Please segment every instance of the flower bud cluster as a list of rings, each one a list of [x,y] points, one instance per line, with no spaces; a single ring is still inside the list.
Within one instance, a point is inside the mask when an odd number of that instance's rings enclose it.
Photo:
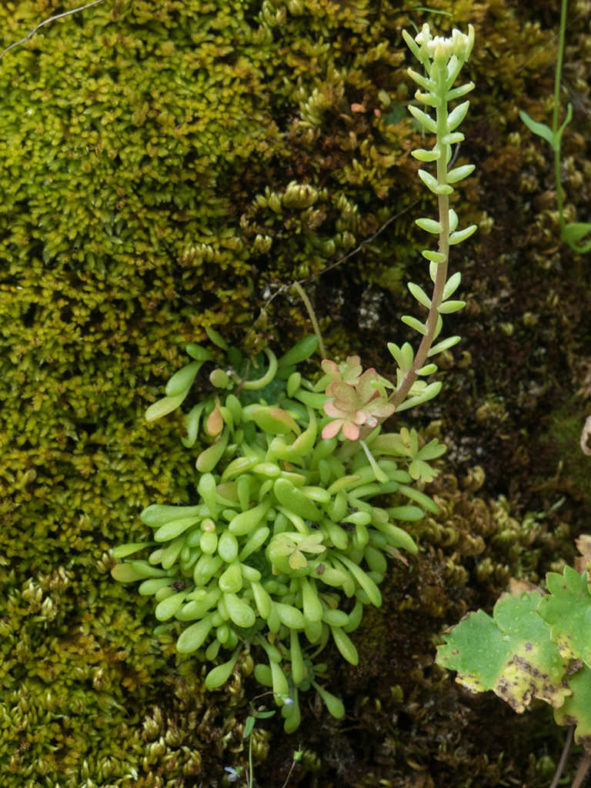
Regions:
[[[429,25],[425,23],[421,30],[414,40],[420,46],[421,56],[419,59],[426,60],[430,58],[435,61],[442,62],[448,62],[453,55],[464,63],[469,58],[474,42],[474,29],[472,25],[469,25],[468,34],[463,34],[458,29],[453,29],[451,37],[447,38],[439,36],[432,36]]]

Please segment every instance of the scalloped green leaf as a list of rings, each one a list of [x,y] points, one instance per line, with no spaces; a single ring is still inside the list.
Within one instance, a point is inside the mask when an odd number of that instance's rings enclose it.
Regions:
[[[563,657],[570,659],[581,659],[591,668],[591,595],[588,588],[587,573],[580,574],[571,567],[566,567],[562,575],[555,573],[547,573],[547,587],[550,594],[542,600],[539,612],[544,621],[550,625],[553,639]]]
[[[591,669],[585,666],[567,679],[568,684],[573,694],[566,698],[564,704],[559,708],[554,710],[554,718],[558,724],[567,725],[575,725],[575,741],[584,746],[586,751],[591,754]]]
[[[438,663],[458,672],[457,681],[473,691],[492,690],[518,712],[524,711],[533,698],[539,698],[559,708],[571,691],[563,681],[568,663],[551,639],[550,627],[537,612],[543,598],[536,592],[530,592],[517,597],[506,594],[501,597],[494,607],[492,618],[482,611],[470,615],[447,634],[445,645],[438,649]]]
[[[419,459],[414,459],[409,466],[408,471],[412,478],[416,480],[421,480],[428,483],[434,479],[438,475],[438,471],[434,469],[427,463]]]

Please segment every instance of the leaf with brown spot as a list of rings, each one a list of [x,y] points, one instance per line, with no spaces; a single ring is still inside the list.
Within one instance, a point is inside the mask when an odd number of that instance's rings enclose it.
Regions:
[[[446,636],[446,644],[438,649],[438,662],[446,668],[458,671],[457,681],[473,691],[492,690],[519,712],[524,711],[533,698],[539,698],[556,707],[561,706],[570,691],[563,679],[569,663],[560,653],[556,644],[552,642],[550,626],[538,615],[538,608],[543,599],[538,593],[530,592],[517,597],[506,594],[499,599],[494,608],[492,618],[482,611],[469,615]]]

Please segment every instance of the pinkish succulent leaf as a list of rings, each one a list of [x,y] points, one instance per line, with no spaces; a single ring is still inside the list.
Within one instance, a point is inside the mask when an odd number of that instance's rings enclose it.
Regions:
[[[215,397],[215,407],[209,416],[206,422],[206,430],[210,436],[214,437],[218,435],[222,432],[224,425],[224,421],[221,409],[219,398]]]
[[[375,370],[372,368],[365,371],[358,380],[356,387],[357,394],[362,401],[366,402],[370,400],[375,396],[379,396],[379,392],[377,388],[379,381],[378,376]]]
[[[326,414],[332,418],[344,418],[348,415],[348,411],[344,410],[340,408],[335,404],[334,400],[329,400],[324,403],[324,410]]]
[[[344,363],[338,365],[335,361],[325,359],[321,362],[321,366],[324,372],[335,382],[343,382],[349,384],[356,384],[362,372],[359,356],[349,356]]]
[[[359,395],[354,387],[344,382],[332,382],[326,392],[327,396],[334,398],[336,406],[348,410],[357,409],[360,403]]]
[[[340,370],[337,364],[333,360],[324,359],[321,363],[321,367],[324,372],[332,378],[336,380],[341,380],[341,375]]]
[[[322,437],[325,441],[336,436],[339,432],[343,423],[342,419],[332,421],[323,428],[322,433]]]
[[[346,357],[345,368],[343,371],[342,376],[343,381],[347,383],[356,384],[362,373],[362,369],[360,361],[360,357],[358,355]]]
[[[324,405],[324,411],[330,417],[337,420],[323,428],[323,438],[334,437],[342,430],[342,434],[350,440],[358,440],[360,433],[359,426],[367,424],[371,427],[377,426],[378,420],[392,414],[396,407],[387,401],[386,388],[387,382],[378,375],[375,369],[371,368],[362,373],[359,356],[349,356],[345,364],[338,367],[334,362],[328,361],[323,362],[323,369],[332,379],[325,392],[329,398]]]
[[[344,422],[342,426],[342,430],[345,437],[353,441],[358,440],[360,432],[358,426],[351,422]]]
[[[366,414],[370,414],[378,418],[385,418],[389,416],[394,412],[395,408],[394,404],[388,402],[380,398],[377,398],[366,404],[363,409]]]

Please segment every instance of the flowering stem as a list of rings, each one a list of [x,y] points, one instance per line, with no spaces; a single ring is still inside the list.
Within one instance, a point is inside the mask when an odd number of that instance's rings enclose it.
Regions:
[[[566,223],[564,217],[562,188],[560,171],[561,161],[561,153],[560,148],[562,139],[558,135],[558,119],[560,95],[561,76],[564,52],[567,9],[567,0],[562,0],[558,51],[555,75],[554,98],[553,116],[552,129],[555,141],[554,148],[554,160],[557,203],[561,231],[563,231]]]
[[[299,282],[295,281],[292,287],[295,290],[302,300],[305,306],[311,321],[314,332],[318,340],[318,346],[322,359],[327,359],[325,348],[316,315],[309,298]]]
[[[367,458],[369,463],[373,470],[377,480],[382,483],[386,483],[388,481],[388,477],[386,475],[379,467],[377,463],[370,450],[364,441],[360,437],[359,442]]]
[[[408,288],[420,306],[429,312],[424,322],[411,315],[402,315],[402,321],[420,334],[421,338],[416,354],[408,341],[400,346],[389,342],[388,347],[398,366],[396,390],[386,399],[384,388],[376,395],[384,398],[374,406],[372,418],[354,422],[362,425],[357,438],[363,448],[368,434],[392,414],[425,402],[437,395],[441,387],[441,382],[427,383],[417,378],[437,371],[437,364],[428,362],[428,358],[443,352],[457,343],[460,337],[452,336],[434,344],[442,329],[442,315],[456,312],[465,306],[465,301],[450,299],[462,280],[458,271],[448,279],[449,247],[468,239],[477,229],[475,223],[458,231],[458,216],[450,206],[450,196],[454,191],[453,185],[467,177],[475,169],[472,163],[448,169],[451,159],[451,146],[465,138],[457,129],[466,115],[470,102],[464,101],[448,112],[448,103],[464,96],[474,88],[473,82],[453,87],[462,67],[470,55],[474,41],[474,28],[469,26],[467,36],[454,29],[450,38],[433,37],[426,23],[414,40],[403,30],[404,40],[424,69],[423,75],[409,68],[408,73],[421,89],[415,93],[415,98],[425,105],[426,111],[414,105],[409,106],[410,112],[424,130],[435,135],[435,146],[430,150],[417,149],[410,153],[421,162],[436,162],[436,176],[424,169],[418,169],[418,176],[438,200],[438,220],[422,217],[415,222],[424,231],[438,237],[438,250],[424,249],[421,254],[429,263],[429,271],[433,286],[431,297],[417,284],[410,282]],[[333,415],[328,408],[338,411],[329,401],[326,411],[328,415]],[[352,451],[346,447],[341,452]]]
[[[436,335],[439,318],[439,307],[442,301],[444,288],[447,278],[449,254],[449,194],[438,194],[439,221],[441,228],[439,236],[439,252],[445,256],[444,260],[438,264],[430,306],[426,324],[426,329],[412,364],[399,386],[388,400],[398,407],[404,401],[417,376],[417,372],[425,363]],[[437,134],[437,143],[440,148],[440,155],[437,161],[437,179],[439,186],[447,185],[447,167],[450,156],[450,146],[442,142],[448,131],[448,105],[446,97],[446,68],[435,63],[431,74],[437,79],[440,102],[436,108]]]

